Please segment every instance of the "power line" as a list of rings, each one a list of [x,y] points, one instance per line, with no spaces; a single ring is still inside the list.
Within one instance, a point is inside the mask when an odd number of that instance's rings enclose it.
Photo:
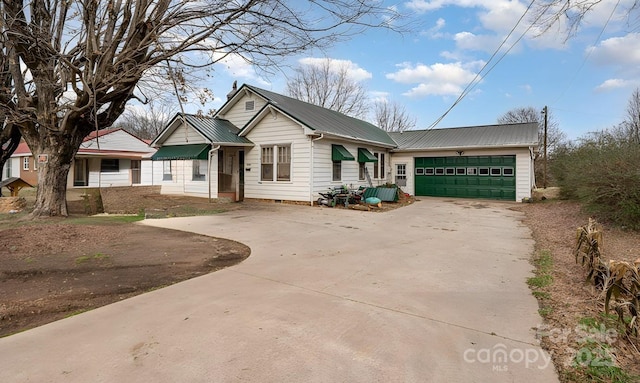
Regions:
[[[517,44],[535,24],[546,11],[540,12],[538,16],[524,32],[520,36],[499,58],[487,71],[484,75],[480,74],[485,70],[509,39],[526,15],[530,10],[535,2],[535,0],[532,0],[530,4],[506,37],[496,49],[489,59],[473,79],[465,88],[453,104],[435,121],[426,130],[432,129],[445,118],[452,109],[459,104],[466,95],[484,78],[492,71],[495,67]],[[548,10],[550,5],[546,5]]]

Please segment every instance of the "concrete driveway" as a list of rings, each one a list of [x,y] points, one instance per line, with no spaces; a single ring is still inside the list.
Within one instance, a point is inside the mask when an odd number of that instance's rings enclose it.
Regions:
[[[555,382],[559,381],[548,354],[539,348],[533,328],[541,323],[537,304],[526,284],[532,268],[528,261],[534,247],[528,229],[519,220],[521,214],[508,210],[510,204],[461,200],[425,199],[410,206],[384,213],[253,203],[246,208],[213,216],[144,221],[148,224],[238,240],[251,247],[252,255],[239,265],[15,335],[0,340],[0,382],[370,382]]]

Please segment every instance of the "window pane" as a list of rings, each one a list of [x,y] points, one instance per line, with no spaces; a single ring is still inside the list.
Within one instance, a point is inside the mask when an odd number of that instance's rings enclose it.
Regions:
[[[497,167],[493,167],[489,170],[491,171],[491,176],[499,176],[503,173],[501,173],[501,168]]]
[[[380,162],[379,153],[374,153],[374,155],[379,161],[374,163],[374,179],[378,179],[379,177],[379,166]]]
[[[503,174],[504,176],[508,176],[510,177],[514,176],[514,169],[509,167],[505,167],[504,169],[503,167]]]
[[[435,175],[444,175],[444,168],[435,168]]]
[[[277,181],[290,181],[291,177],[290,176],[290,170],[291,168],[290,163],[291,161],[290,146],[277,146],[278,153],[277,176]]]
[[[464,168],[456,168],[456,175],[465,175],[466,173],[466,169]]]
[[[487,167],[482,167],[478,168],[478,174],[481,176],[485,176],[489,175],[489,168]]]
[[[415,174],[418,175],[423,175],[425,174],[425,170],[427,169],[424,168],[416,168],[415,170]],[[431,170],[433,170],[432,168]]]
[[[101,172],[119,172],[119,159],[102,159],[101,162]]]
[[[467,175],[476,175],[477,173],[477,168],[467,168]]]
[[[455,173],[455,168],[446,168],[445,170],[445,174],[448,175],[454,175]]]
[[[172,180],[171,165],[171,161],[163,161],[163,180]]]
[[[365,179],[365,175],[366,163],[360,162],[359,165],[359,180],[363,180]]]
[[[386,178],[385,169],[385,155],[384,153],[380,153],[379,161],[380,169],[380,177],[381,179],[385,179]]]
[[[424,170],[424,174],[427,175],[434,175],[434,168],[425,168]]]
[[[193,160],[192,166],[193,168],[192,180],[197,181],[204,181],[206,178],[205,170],[207,166],[206,165],[206,161],[202,160]]]
[[[341,161],[333,161],[333,165],[332,169],[333,173],[333,178],[332,176],[333,181],[340,181],[341,179]]]
[[[273,164],[262,164],[261,169],[261,180],[266,181],[273,181]]]
[[[29,170],[29,157],[23,157],[23,170]]]

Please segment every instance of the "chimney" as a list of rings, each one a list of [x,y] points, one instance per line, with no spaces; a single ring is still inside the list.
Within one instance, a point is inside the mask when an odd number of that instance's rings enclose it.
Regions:
[[[237,91],[237,80],[233,82],[232,89],[227,95],[227,99],[231,99],[235,94]]]

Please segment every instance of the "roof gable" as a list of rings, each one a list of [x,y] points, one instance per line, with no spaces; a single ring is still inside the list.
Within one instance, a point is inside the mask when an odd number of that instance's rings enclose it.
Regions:
[[[247,138],[238,136],[240,129],[228,121],[217,117],[209,117],[178,113],[149,145],[161,145],[173,134],[175,130],[183,125],[183,121],[190,128],[197,132],[207,142],[213,144],[236,145],[243,145],[241,146],[254,145]]]
[[[317,134],[326,134],[351,140],[362,141],[395,148],[395,143],[385,131],[368,122],[325,108],[273,92],[252,86],[244,84],[221,109],[221,114],[230,109],[232,104],[243,97],[243,92],[251,92],[266,100],[267,104],[241,129],[240,136],[246,135],[256,124],[256,120],[266,108],[273,108]]]
[[[533,147],[538,146],[538,123],[519,123],[517,124],[508,124],[437,129],[394,132],[390,134],[399,147],[395,150],[419,150],[430,149],[488,147]]]

